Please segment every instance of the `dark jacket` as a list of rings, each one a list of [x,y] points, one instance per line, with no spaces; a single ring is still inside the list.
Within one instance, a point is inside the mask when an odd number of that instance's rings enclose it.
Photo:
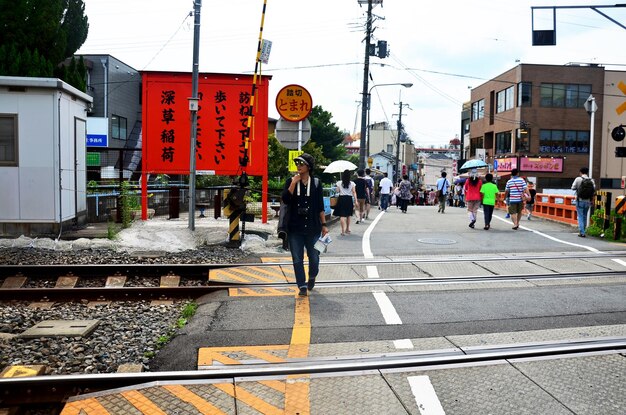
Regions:
[[[324,211],[323,190],[320,179],[311,178],[311,182],[312,188],[310,192],[310,197],[306,197],[307,192],[306,187],[300,182],[294,190],[294,194],[289,193],[289,187],[293,178],[287,180],[281,196],[282,202],[289,206],[288,232],[300,233],[311,235],[317,235],[321,234],[322,228],[319,214]],[[303,215],[299,214],[299,210],[301,211],[307,207],[308,215]],[[297,195],[298,186],[300,186],[300,196]]]

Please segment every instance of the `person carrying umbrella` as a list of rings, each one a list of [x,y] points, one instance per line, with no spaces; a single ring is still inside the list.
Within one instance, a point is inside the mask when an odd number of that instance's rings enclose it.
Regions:
[[[477,212],[481,202],[482,197],[481,196],[480,189],[482,185],[482,181],[478,178],[478,174],[476,169],[472,169],[470,174],[470,178],[466,180],[464,186],[465,198],[470,222],[469,225],[470,228],[474,228],[477,217]]]

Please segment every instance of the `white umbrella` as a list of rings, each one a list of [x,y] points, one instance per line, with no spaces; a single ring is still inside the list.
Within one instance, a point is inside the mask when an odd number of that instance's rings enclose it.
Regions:
[[[338,160],[332,162],[324,169],[324,173],[340,173],[346,170],[350,170],[351,171],[357,169],[357,166],[351,162],[346,160]]]

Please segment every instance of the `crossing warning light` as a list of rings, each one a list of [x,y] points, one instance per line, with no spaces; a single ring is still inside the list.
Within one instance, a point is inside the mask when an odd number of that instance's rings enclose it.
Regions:
[[[623,125],[621,125],[616,127],[612,130],[611,135],[614,141],[620,142],[623,141],[626,136],[626,132]]]

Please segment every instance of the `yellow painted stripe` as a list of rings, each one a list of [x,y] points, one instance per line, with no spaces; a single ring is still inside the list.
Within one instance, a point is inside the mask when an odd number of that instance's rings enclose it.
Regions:
[[[97,399],[93,398],[77,401],[66,404],[60,415],[78,415],[82,414],[91,415],[109,415],[109,413],[100,403]]]
[[[295,375],[290,375],[287,380],[285,396],[285,414],[310,415],[310,392],[309,390],[310,380],[308,375],[303,376]]]
[[[262,346],[237,346],[219,347],[215,347],[203,348],[208,350],[224,352],[228,351],[229,352],[233,351],[246,352],[252,350],[285,350],[289,347],[285,345],[266,345]]]
[[[201,348],[198,353],[198,366],[212,366],[214,361],[216,361],[226,365],[236,365],[241,364],[239,361],[226,356],[222,355],[219,351],[209,350],[205,348]]]
[[[129,391],[121,392],[121,395],[127,400],[141,412],[145,414],[154,415],[168,415],[159,408],[159,407],[141,393],[133,390]]]
[[[626,102],[624,102],[616,108],[616,111],[618,115],[620,115],[624,112],[626,111]]]
[[[219,280],[223,278],[228,279],[232,279],[237,281],[247,283],[252,281],[248,281],[250,280],[230,273],[228,271],[222,270],[218,270],[214,272],[217,275],[209,279]]]
[[[181,385],[165,385],[163,387],[181,400],[187,402],[195,407],[201,414],[206,415],[226,415],[226,413],[221,410],[202,398],[185,387]]]
[[[268,269],[266,269],[258,267],[248,267],[252,270],[259,272],[261,272],[267,275],[271,275],[281,279],[286,279],[285,275],[281,272],[275,272],[276,270],[280,270],[280,267],[268,267]]]
[[[620,81],[617,86],[622,92],[622,93],[626,95],[626,84],[622,81]]]
[[[286,384],[284,381],[270,380],[262,380],[258,382],[266,386],[284,394],[286,390]]]
[[[281,262],[285,262],[290,260],[292,258],[290,257],[285,256],[283,257],[262,257],[260,258],[262,263]]]
[[[282,358],[271,354],[263,350],[248,350],[246,353],[252,356],[253,356],[270,363],[281,363],[286,361]]]
[[[309,297],[296,297],[295,306],[295,313],[294,324],[288,354],[288,358],[306,358],[308,355],[311,336],[310,309]],[[309,377],[306,375],[288,376],[285,397],[285,413],[289,414],[310,415]]]
[[[263,282],[274,282],[275,280],[276,279],[266,278],[262,276],[245,270],[246,269],[240,268],[230,268],[229,271],[230,273],[234,273],[248,276]],[[285,278],[281,276],[281,280]]]
[[[229,394],[234,398],[250,406],[254,409],[265,415],[284,415],[285,413],[283,410],[274,406],[255,396],[241,387],[236,385],[234,393],[226,388],[222,388],[220,384],[216,384],[215,386],[220,389]]]

